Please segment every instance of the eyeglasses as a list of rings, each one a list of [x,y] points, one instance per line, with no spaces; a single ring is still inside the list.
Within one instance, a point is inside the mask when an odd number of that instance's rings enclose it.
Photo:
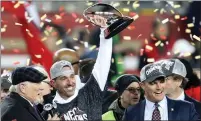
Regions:
[[[135,92],[140,93],[141,91],[141,89],[139,88],[127,88],[129,89],[125,89],[131,93],[137,93]]]

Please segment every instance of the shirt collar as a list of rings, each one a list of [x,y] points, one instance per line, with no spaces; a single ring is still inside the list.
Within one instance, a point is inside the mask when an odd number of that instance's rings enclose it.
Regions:
[[[57,90],[54,100],[53,98],[53,102],[61,104],[63,104],[71,102],[78,94],[78,90],[76,88],[74,95],[73,95],[67,99],[63,99],[58,92]]]
[[[174,100],[184,100],[185,99],[185,95],[183,90],[179,97]]]
[[[154,106],[155,104],[155,102],[152,102],[150,101],[146,98],[145,97],[146,102],[146,106],[148,109],[152,109],[156,107]],[[167,100],[166,95],[163,99],[163,101],[162,99],[159,103],[158,101],[159,106],[163,108],[164,109],[165,108],[167,104]]]

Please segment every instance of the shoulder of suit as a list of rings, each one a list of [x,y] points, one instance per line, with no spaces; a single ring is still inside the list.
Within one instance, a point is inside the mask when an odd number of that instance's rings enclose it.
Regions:
[[[130,112],[135,111],[139,111],[136,109],[141,108],[140,106],[142,102],[139,102],[139,103],[133,106],[129,106],[127,109],[128,112],[132,111]]]

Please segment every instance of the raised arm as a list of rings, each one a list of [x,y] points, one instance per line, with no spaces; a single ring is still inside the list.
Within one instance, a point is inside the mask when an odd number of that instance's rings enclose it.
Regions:
[[[111,63],[112,47],[112,38],[108,39],[105,39],[104,36],[104,28],[101,28],[100,41],[100,45],[98,54],[96,62],[94,66],[94,69],[92,71],[93,76],[94,76],[98,83],[101,90],[103,91],[107,80],[108,75],[110,68]]]

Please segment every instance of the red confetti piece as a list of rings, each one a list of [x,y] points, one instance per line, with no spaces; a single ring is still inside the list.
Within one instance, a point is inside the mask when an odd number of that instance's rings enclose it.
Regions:
[[[135,26],[133,25],[129,26],[128,27],[129,30],[134,30],[135,28]]]
[[[77,15],[74,13],[72,13],[72,16],[75,18],[77,18]]]
[[[141,34],[137,36],[139,37],[135,38],[137,39],[143,35]]]
[[[166,36],[162,35],[159,37],[163,40],[166,40],[168,38]]]
[[[18,49],[13,49],[14,54],[15,53],[19,53],[21,51]]]
[[[186,20],[187,19],[186,15],[185,17],[181,18],[181,20]]]
[[[156,41],[157,39],[153,36],[151,36],[151,39]]]
[[[14,65],[21,64],[19,63],[21,62],[17,61],[13,63]]]

